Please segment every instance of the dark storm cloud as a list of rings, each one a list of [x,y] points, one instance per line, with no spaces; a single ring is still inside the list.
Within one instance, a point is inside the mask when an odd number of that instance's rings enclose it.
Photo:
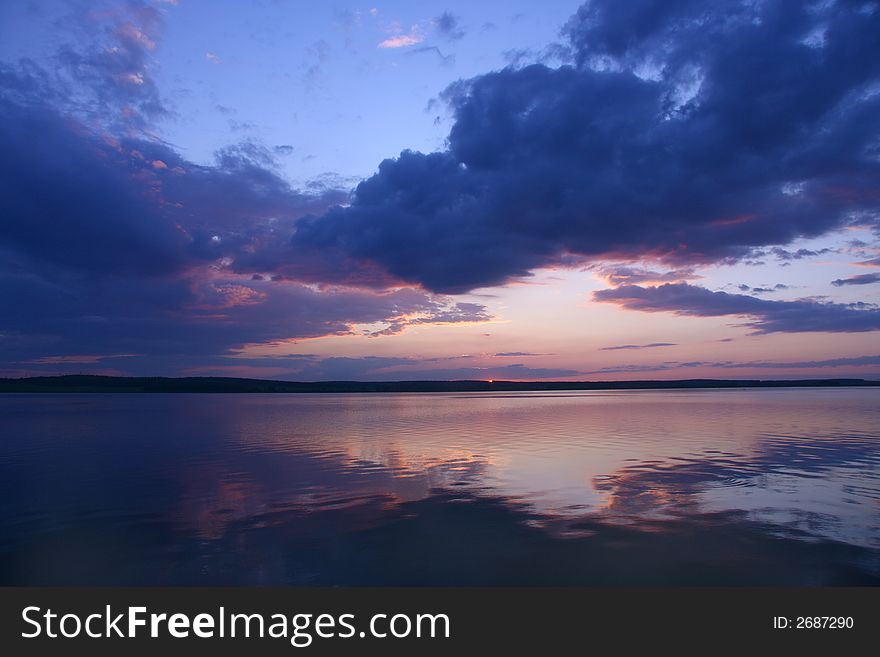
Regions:
[[[95,138],[84,138],[82,126],[72,125],[50,110],[13,104],[0,99],[0,220],[3,246],[36,259],[103,272],[108,271],[152,274],[181,268],[185,238],[162,210],[144,198],[151,188],[131,180],[139,171],[149,175],[149,164],[143,160],[129,164],[126,157],[115,154],[112,145]]]
[[[862,285],[880,282],[880,273],[870,273],[868,274],[856,275],[843,279],[835,279],[831,284],[838,287],[848,285]]]
[[[0,98],[0,228],[3,246],[35,259],[95,273],[152,275],[177,271],[196,264],[238,255],[244,260],[272,265],[271,245],[277,245],[285,252],[292,222],[304,214],[325,209],[346,196],[334,189],[315,196],[293,190],[263,159],[255,145],[246,144],[219,152],[216,166],[200,166],[184,160],[173,149],[154,141],[92,132],[82,124],[50,108],[21,104]]]
[[[746,325],[752,327],[756,333],[789,332],[859,332],[880,330],[880,308],[861,303],[847,304],[824,302],[806,299],[787,301],[773,301],[746,295],[714,291],[684,283],[649,287],[630,285],[593,292],[593,297],[596,301],[613,303],[625,309],[647,312],[672,312],[679,315],[702,317],[736,316],[753,318]]]
[[[77,370],[106,366],[106,356],[126,354],[111,365],[127,372],[176,372],[248,344],[358,332],[354,325],[383,323],[397,332],[412,324],[488,321],[483,305],[457,302],[412,288],[377,291],[308,286],[288,279],[283,265],[294,256],[290,239],[293,224],[306,213],[319,213],[348,197],[347,193],[324,185],[309,193],[293,189],[276,170],[272,151],[251,141],[219,150],[214,165],[194,165],[166,144],[126,130],[120,135],[84,122],[75,102],[59,93],[45,95],[47,74],[34,66],[0,67],[0,274],[0,367],[6,371],[69,366]],[[361,266],[347,259],[346,278],[354,281]],[[308,268],[306,258],[297,267]]]
[[[395,276],[437,291],[456,292],[501,283],[568,256],[616,259],[654,258],[677,267],[743,258],[757,247],[784,244],[798,237],[814,237],[853,221],[875,223],[878,208],[880,96],[875,90],[880,74],[880,11],[876,6],[834,1],[820,5],[770,0],[763,2],[592,2],[581,8],[566,30],[572,63],[555,68],[539,64],[502,70],[454,84],[446,93],[455,117],[447,150],[429,154],[408,151],[381,163],[377,174],[358,185],[351,207],[335,209],[299,224],[293,243],[301,250],[330,250],[344,257],[373,260]]]
[[[46,355],[143,354],[156,364],[164,357],[180,357],[180,362],[165,362],[173,370],[207,361],[244,345],[359,332],[354,325],[384,323],[396,326],[398,331],[410,324],[436,323],[441,324],[489,319],[481,306],[464,310],[451,300],[410,289],[376,293],[359,290],[320,290],[290,282],[240,280],[230,277],[203,280],[200,274],[184,276],[99,276],[75,273],[66,268],[44,267],[38,275],[30,268],[5,259],[0,272],[0,329],[5,337],[0,346],[0,363],[23,363]],[[134,358],[117,366],[135,367]]]
[[[0,65],[0,357],[4,364],[72,357],[84,364],[115,355],[114,366],[144,358],[173,367],[210,359],[246,344],[359,332],[394,333],[413,325],[488,321],[485,307],[433,295],[502,283],[545,265],[655,259],[669,272],[620,267],[606,276],[624,288],[597,293],[597,298],[640,309],[753,317],[757,331],[878,329],[876,309],[807,301],[775,302],[705,290],[684,284],[639,289],[633,283],[689,280],[695,265],[748,257],[760,248],[776,258],[808,256],[771,247],[853,223],[875,225],[878,207],[880,96],[875,90],[880,72],[880,19],[877,8],[841,2],[812,7],[779,1],[712,4],[593,2],[581,9],[567,28],[568,65],[508,68],[454,84],[445,94],[455,116],[446,151],[428,154],[406,151],[359,184],[352,198],[333,176],[296,190],[279,174],[274,157],[290,153],[248,141],[219,150],[212,165],[195,164],[149,133],[156,121],[173,114],[154,83],[154,54],[163,19],[153,6],[132,0],[113,12],[90,12],[77,26],[78,44],[60,47],[53,71],[27,61]],[[445,370],[446,376],[509,378],[572,376],[573,370],[506,368]],[[451,14],[443,27],[451,37],[461,31]]]

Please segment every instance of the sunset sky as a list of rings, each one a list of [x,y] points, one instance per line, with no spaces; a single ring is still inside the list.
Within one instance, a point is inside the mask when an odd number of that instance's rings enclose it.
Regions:
[[[635,0],[460,2],[346,2],[181,0],[34,2],[11,0],[0,5],[0,376],[78,373],[187,376],[218,375],[300,380],[506,379],[618,379],[880,377],[880,7],[877,2]]]

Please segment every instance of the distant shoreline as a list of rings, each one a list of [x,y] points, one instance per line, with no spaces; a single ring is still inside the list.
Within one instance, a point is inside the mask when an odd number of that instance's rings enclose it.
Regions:
[[[692,389],[815,387],[880,387],[880,381],[860,379],[755,380],[730,380],[696,379],[663,381],[653,380],[555,382],[531,381],[488,381],[484,380],[372,382],[350,381],[296,382],[220,377],[119,377],[84,375],[55,376],[0,379],[0,393],[43,392],[72,393],[380,393],[403,392],[487,392]]]

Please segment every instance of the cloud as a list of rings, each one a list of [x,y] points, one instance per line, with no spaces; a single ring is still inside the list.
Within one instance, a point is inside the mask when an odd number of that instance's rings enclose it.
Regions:
[[[433,46],[425,46],[410,50],[408,53],[412,55],[426,53],[431,53],[436,54],[440,61],[444,65],[451,65],[455,63],[455,55],[453,54],[444,55],[440,48]]]
[[[652,343],[640,345],[629,344],[623,345],[611,346],[600,348],[600,351],[632,350],[655,348],[661,347],[678,346],[674,343],[663,343],[660,342],[656,343]]]
[[[79,354],[81,355],[63,356],[58,355],[52,356],[44,356],[28,361],[23,361],[22,364],[45,365],[84,364],[95,364],[107,360],[111,360],[121,358],[129,358],[138,356],[138,354],[111,354],[97,355]]]
[[[784,261],[797,260],[807,257],[813,257],[833,252],[833,250],[829,248],[825,248],[817,250],[813,250],[801,248],[793,252],[775,246],[771,251],[777,258]]]
[[[17,263],[0,269],[0,328],[5,336],[0,348],[0,363],[32,362],[48,354],[57,354],[54,364],[78,362],[85,355],[139,354],[118,365],[130,372],[179,372],[181,367],[216,362],[218,357],[229,356],[250,344],[264,344],[331,335],[361,335],[360,325],[394,324],[398,331],[413,324],[486,321],[490,318],[477,306],[465,312],[451,300],[410,289],[378,293],[351,289],[316,289],[289,281],[251,280],[199,270],[180,275],[146,278],[139,276],[94,277],[65,270],[23,273]]]
[[[581,8],[566,28],[567,63],[511,67],[455,83],[443,94],[455,117],[446,149],[428,154],[408,151],[385,161],[349,195],[347,182],[331,176],[298,190],[285,179],[275,158],[288,152],[247,140],[219,150],[213,163],[195,163],[150,134],[157,122],[174,114],[154,81],[165,12],[139,2],[127,2],[80,28],[82,38],[60,48],[50,68],[27,61],[0,65],[0,326],[0,361],[34,361],[52,354],[60,362],[124,354],[143,354],[119,360],[128,368],[180,368],[179,359],[210,365],[244,345],[334,335],[394,333],[418,325],[491,321],[487,308],[444,296],[525,277],[538,267],[594,264],[619,289],[596,292],[597,299],[636,309],[704,316],[743,315],[758,332],[806,330],[860,331],[877,329],[877,310],[869,306],[800,301],[772,301],[706,290],[686,283],[698,265],[748,258],[759,248],[784,261],[818,254],[772,247],[853,224],[876,228],[880,166],[875,145],[880,123],[878,9],[836,2],[816,6],[742,2],[696,9],[692,2],[618,3],[597,0]],[[494,370],[468,370],[498,378],[572,376],[573,370],[531,369],[517,364]],[[426,38],[417,25],[380,43],[383,48],[414,46]],[[822,44],[804,43],[804,34],[824,28]],[[635,283],[666,283],[653,289]]]
[[[687,362],[669,361],[661,363],[643,364],[633,364],[607,367],[585,373],[595,375],[619,373],[657,372],[684,369],[703,368],[726,369],[766,369],[770,370],[815,369],[850,367],[870,367],[880,365],[880,355],[867,355],[865,356],[835,358],[831,359],[798,361],[747,361],[743,362],[731,361],[691,361]]]
[[[255,262],[272,259],[272,248],[287,249],[285,238],[293,233],[292,222],[309,212],[320,212],[348,196],[336,189],[310,194],[293,189],[273,168],[272,152],[249,141],[219,151],[215,166],[196,165],[160,142],[95,132],[50,108],[18,104],[0,98],[0,146],[6,156],[0,163],[3,193],[0,197],[0,222],[4,246],[36,260],[60,266],[78,267],[93,274],[162,274],[226,258]]]
[[[540,64],[505,69],[455,83],[443,94],[455,115],[446,150],[426,154],[407,150],[381,163],[376,174],[359,184],[349,207],[333,209],[301,223],[293,240],[298,251],[334,251],[340,259],[371,260],[391,276],[441,292],[460,292],[507,282],[563,260],[653,260],[676,269],[744,259],[754,250],[814,237],[853,223],[875,226],[880,202],[880,161],[876,156],[876,136],[880,130],[880,95],[872,91],[880,78],[880,9],[841,2],[818,5],[744,1],[707,6],[691,2],[615,2],[598,0],[583,6],[565,29],[570,62],[557,67]],[[804,36],[822,28],[822,45],[805,43]]]
[[[636,267],[624,266],[601,266],[593,269],[598,275],[611,285],[617,286],[627,284],[674,282],[692,280],[702,278],[691,269],[683,269],[661,272]]]
[[[490,321],[484,305],[456,301],[411,287],[356,289],[350,286],[308,285],[289,278],[285,264],[296,259],[298,271],[308,271],[310,260],[297,258],[290,240],[297,220],[347,200],[349,193],[323,183],[308,191],[295,189],[276,171],[275,151],[250,140],[218,150],[214,164],[195,164],[162,142],[125,131],[119,135],[83,122],[66,110],[65,99],[44,93],[42,71],[5,67],[0,76],[0,218],[0,364],[25,363],[29,369],[77,365],[77,369],[123,354],[136,354],[117,363],[129,373],[173,373],[185,366],[209,363],[246,345],[332,335],[360,334],[362,325],[384,325],[395,333],[414,325]],[[361,277],[375,283],[368,266],[347,261],[346,280],[357,280],[357,267],[366,267]]]
[[[880,274],[876,273],[870,273],[868,274],[856,275],[843,279],[835,279],[831,284],[838,287],[848,285],[862,285],[880,282]]]
[[[460,302],[447,304],[434,302],[431,307],[419,312],[423,314],[415,314],[410,311],[388,319],[388,324],[387,328],[367,333],[372,336],[393,335],[399,334],[409,327],[419,325],[437,325],[448,324],[481,323],[491,321],[492,317],[486,312],[485,306],[476,303]]]
[[[331,58],[331,48],[329,43],[323,39],[319,39],[305,49],[306,54],[308,59],[311,63],[306,66],[304,77],[305,84],[310,88],[320,80],[323,71],[327,63]]]
[[[790,286],[783,284],[777,284],[771,287],[751,287],[745,284],[741,284],[735,287],[744,292],[750,292],[754,294],[759,294],[774,293],[780,290],[790,289]]]
[[[880,309],[865,303],[851,304],[824,302],[807,299],[788,301],[773,301],[740,294],[730,294],[684,283],[648,287],[630,285],[593,292],[594,301],[613,303],[625,309],[646,312],[670,312],[685,316],[707,317],[736,316],[753,318],[744,325],[754,328],[755,333],[790,332],[859,332],[880,330]]]
[[[401,34],[390,37],[380,42],[377,47],[383,49],[394,49],[408,47],[423,42],[425,38],[418,26],[414,24],[408,34]]]
[[[218,65],[222,63],[222,59],[216,54],[212,52],[205,52],[205,58],[209,63],[213,64]]]
[[[191,370],[189,374],[203,374],[228,375],[232,372],[244,373],[248,376],[265,376],[300,381],[352,381],[477,380],[531,380],[561,378],[576,376],[581,372],[569,369],[531,367],[521,364],[482,367],[470,366],[452,368],[432,367],[434,363],[458,358],[424,359],[401,357],[369,356],[365,357],[322,357],[311,355],[296,355],[265,358],[228,358],[210,365]]]
[[[789,262],[817,256],[835,252],[835,250],[828,248],[824,248],[816,250],[801,248],[794,251],[789,250],[779,247],[774,247],[769,249],[755,249],[747,255],[751,258],[756,258],[765,257],[770,255],[775,256],[778,261],[783,262]]]
[[[62,45],[55,56],[56,65],[51,74],[55,86],[68,90],[74,95],[72,99],[89,118],[142,129],[155,120],[169,116],[171,112],[159,92],[153,73],[156,67],[153,55],[158,40],[164,28],[164,11],[141,2],[133,1],[120,4],[104,11],[94,11],[72,16],[66,25],[74,32],[75,42]]]
[[[456,15],[449,11],[445,11],[433,19],[432,23],[438,33],[444,38],[450,41],[458,40],[466,36],[464,31],[460,25],[460,20]]]
[[[531,367],[520,363],[497,367],[473,367],[402,370],[387,374],[383,377],[387,380],[484,380],[488,379],[503,380],[521,380],[563,378],[577,376],[583,373],[577,370],[561,368],[549,368]]]
[[[756,361],[736,365],[736,367],[748,367],[772,369],[803,369],[837,367],[858,366],[865,366],[880,365],[880,355],[872,355],[870,356],[847,357],[819,360],[791,362]],[[726,367],[734,367],[734,365],[726,365]]]

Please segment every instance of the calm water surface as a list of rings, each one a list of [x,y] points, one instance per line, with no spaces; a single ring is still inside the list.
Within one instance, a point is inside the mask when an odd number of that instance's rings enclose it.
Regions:
[[[189,584],[338,585],[582,584],[605,585],[880,584],[880,389],[773,389],[475,394],[267,395],[123,394],[1,395],[0,404],[0,584]]]

